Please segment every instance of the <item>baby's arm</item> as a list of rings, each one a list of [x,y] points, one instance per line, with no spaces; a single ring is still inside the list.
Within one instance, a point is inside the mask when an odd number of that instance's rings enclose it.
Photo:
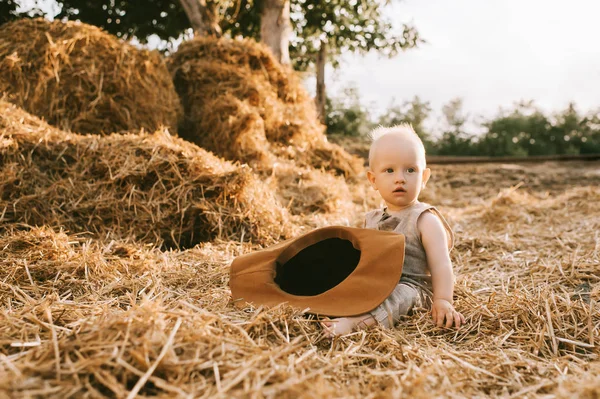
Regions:
[[[434,214],[430,212],[425,212],[419,217],[417,225],[421,235],[421,239],[427,256],[427,261],[432,277],[433,293],[432,316],[435,323],[440,327],[444,324],[445,318],[445,326],[449,328],[454,324],[457,328],[465,322],[464,316],[455,310],[453,306],[453,299],[454,277],[448,247],[448,239],[447,234],[441,220]]]

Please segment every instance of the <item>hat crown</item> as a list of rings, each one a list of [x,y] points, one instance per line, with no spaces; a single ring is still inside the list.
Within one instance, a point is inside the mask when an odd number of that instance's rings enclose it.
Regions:
[[[362,229],[343,226],[332,226],[314,230],[303,235],[283,242],[263,250],[241,256],[233,260],[230,273],[230,286],[233,300],[239,305],[249,302],[259,305],[275,305],[286,302],[303,309],[309,308],[309,312],[331,316],[346,316],[362,314],[375,308],[385,300],[393,290],[400,279],[404,257],[405,237],[400,234],[369,229]],[[316,260],[315,255],[321,253],[323,262]],[[358,263],[354,265],[354,259],[358,256]],[[336,257],[341,258],[332,262]]]

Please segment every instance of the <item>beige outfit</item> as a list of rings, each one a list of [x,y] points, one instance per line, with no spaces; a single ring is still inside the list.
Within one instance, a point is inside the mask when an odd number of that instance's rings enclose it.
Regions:
[[[452,248],[454,239],[452,230],[444,218],[437,209],[429,204],[418,202],[410,207],[397,212],[390,213],[385,209],[380,209],[368,212],[365,218],[365,228],[394,232],[405,235],[406,242],[405,247],[405,256],[401,278],[393,292],[385,301],[374,310],[370,312],[377,321],[386,327],[392,327],[399,320],[401,316],[409,314],[414,307],[431,307],[432,288],[431,275],[427,263],[426,255],[417,226],[417,220],[422,213],[428,211],[438,216],[446,229],[448,237],[448,248]]]

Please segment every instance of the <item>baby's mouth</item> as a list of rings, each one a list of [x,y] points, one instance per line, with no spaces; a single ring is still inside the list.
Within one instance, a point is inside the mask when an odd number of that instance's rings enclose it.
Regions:
[[[402,188],[398,188],[393,191],[394,193],[399,192],[406,192],[406,190]]]

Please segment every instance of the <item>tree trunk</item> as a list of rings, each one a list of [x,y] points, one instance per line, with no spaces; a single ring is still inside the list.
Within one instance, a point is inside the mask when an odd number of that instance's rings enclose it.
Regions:
[[[221,29],[218,23],[217,17],[214,5],[212,4],[207,5],[206,0],[179,0],[189,20],[195,35],[210,35],[218,37],[221,37],[222,33]]]
[[[327,60],[327,41],[321,41],[321,45],[319,51],[317,55],[316,66],[316,95],[315,100],[317,109],[321,122],[325,124],[326,108],[326,97],[325,74],[325,67]]]
[[[292,32],[290,18],[290,0],[264,0],[263,9],[261,15],[261,41],[267,45],[278,60],[283,64],[290,65],[289,48],[289,38]]]

